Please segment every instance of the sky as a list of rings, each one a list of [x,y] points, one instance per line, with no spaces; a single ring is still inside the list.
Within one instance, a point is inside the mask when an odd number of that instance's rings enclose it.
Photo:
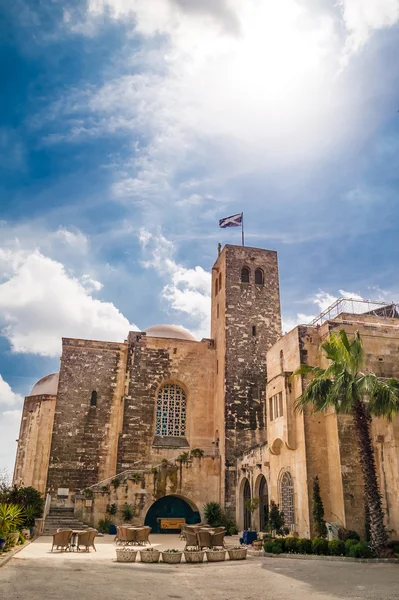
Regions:
[[[12,472],[23,400],[38,379],[59,369],[62,336],[123,341],[130,329],[142,329],[161,322],[187,327],[198,339],[209,337],[210,271],[217,254],[217,243],[240,244],[240,229],[218,229],[218,219],[244,211],[247,245],[278,250],[284,332],[310,320],[340,296],[390,301],[399,301],[398,265],[399,93],[399,0],[106,0],[0,0],[0,75],[3,83],[0,106],[0,466]]]

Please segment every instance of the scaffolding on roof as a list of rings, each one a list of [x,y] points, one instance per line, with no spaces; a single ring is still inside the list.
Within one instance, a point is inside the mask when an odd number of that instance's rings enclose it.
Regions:
[[[386,318],[399,318],[399,304],[353,298],[339,298],[324,311],[308,324],[312,326],[320,326],[326,321],[335,319],[337,317],[341,314],[360,315],[371,315]]]

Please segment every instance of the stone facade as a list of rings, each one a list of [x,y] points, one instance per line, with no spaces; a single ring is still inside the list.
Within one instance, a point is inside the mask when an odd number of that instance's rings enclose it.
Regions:
[[[364,344],[367,367],[383,377],[399,376],[399,320],[374,314],[353,315],[343,314],[318,326],[299,326],[281,338],[281,325],[277,257],[274,251],[227,245],[219,254],[212,271],[211,337],[197,342],[190,333],[175,326],[154,326],[143,332],[130,332],[122,343],[63,338],[60,373],[41,379],[25,400],[13,482],[19,485],[31,485],[51,495],[52,505],[74,506],[78,515],[95,526],[110,504],[134,506],[136,523],[145,521],[164,497],[183,501],[200,518],[205,502],[216,501],[237,520],[239,527],[264,527],[270,500],[278,502],[284,510],[288,527],[304,536],[312,535],[312,482],[318,474],[327,521],[362,533],[364,526],[362,478],[352,421],[350,416],[294,411],[295,400],[302,394],[304,381],[291,375],[301,364],[326,366],[319,346],[333,328],[343,327],[350,335],[359,330]],[[399,416],[390,423],[376,418],[372,424],[378,471],[388,528],[393,536],[399,536]],[[251,516],[245,508],[245,498],[260,497],[260,508]],[[122,521],[120,512],[114,518],[115,523]]]
[[[228,512],[235,513],[236,460],[245,450],[266,441],[266,359],[267,351],[281,335],[281,325],[277,257],[277,252],[247,247],[226,246],[215,263],[212,273],[212,313],[211,336],[215,340],[217,367],[216,383],[217,429],[222,436],[221,450],[224,468],[224,504]],[[261,276],[258,283],[254,280],[256,272]],[[247,277],[242,277],[243,269],[247,270]]]
[[[268,413],[267,423],[268,443],[246,454],[237,461],[238,484],[236,488],[237,498],[236,518],[240,526],[244,524],[245,511],[243,491],[245,480],[249,481],[252,496],[256,496],[259,478],[263,476],[267,483],[268,497],[282,506],[282,477],[288,472],[292,482],[293,520],[290,528],[301,536],[313,535],[312,508],[312,483],[315,476],[319,477],[326,521],[336,525],[364,533],[363,485],[355,434],[351,417],[337,414],[332,410],[325,414],[312,414],[309,409],[302,413],[293,411],[295,402],[302,392],[303,381],[299,376],[292,378],[292,373],[302,364],[326,367],[326,358],[320,354],[320,345],[333,329],[342,328],[350,335],[359,330],[363,342],[367,369],[383,377],[399,377],[399,327],[396,320],[368,315],[353,315],[343,314],[319,327],[303,326],[297,327],[278,341],[269,351],[267,357],[268,381],[267,385]],[[373,419],[372,431],[380,485],[388,530],[395,540],[399,534],[399,513],[397,500],[399,493],[399,415],[390,423],[383,419]],[[253,517],[255,526],[259,524],[260,515],[258,510]]]

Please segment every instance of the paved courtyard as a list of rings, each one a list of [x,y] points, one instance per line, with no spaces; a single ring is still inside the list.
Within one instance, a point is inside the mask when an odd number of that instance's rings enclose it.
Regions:
[[[246,561],[196,565],[183,564],[174,566],[164,564],[148,565],[139,563],[123,564],[114,562],[115,548],[110,535],[97,539],[97,553],[50,553],[51,537],[43,537],[26,547],[0,570],[0,597],[9,600],[49,600],[63,598],[78,598],[82,600],[99,600],[113,598],[120,600],[162,600],[167,599],[200,600],[331,600],[342,599],[399,600],[399,564],[369,564],[274,558],[250,558]],[[160,549],[182,547],[183,543],[174,535],[153,535],[152,544]]]

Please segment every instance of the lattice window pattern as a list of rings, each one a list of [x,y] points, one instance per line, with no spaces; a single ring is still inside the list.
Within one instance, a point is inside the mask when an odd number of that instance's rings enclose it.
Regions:
[[[292,476],[289,472],[284,472],[280,478],[280,508],[284,514],[285,525],[290,528],[291,532],[295,526],[295,518],[294,495],[294,488]]]
[[[156,435],[167,436],[174,436],[176,437],[185,436],[186,432],[186,395],[183,389],[177,384],[170,383],[164,385],[159,389],[156,402]]]

